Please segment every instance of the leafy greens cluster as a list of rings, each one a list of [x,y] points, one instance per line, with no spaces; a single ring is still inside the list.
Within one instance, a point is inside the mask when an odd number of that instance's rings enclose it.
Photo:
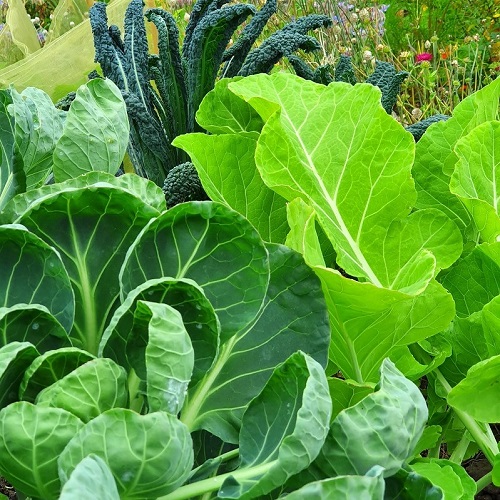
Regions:
[[[100,171],[115,174],[121,165],[128,143],[129,125],[124,101],[118,88],[109,80],[95,79],[80,87],[76,93],[71,108],[66,112],[56,108],[47,94],[39,89],[30,86],[20,93],[13,88],[0,91],[0,141],[2,154],[0,168],[0,211],[15,195],[33,190],[52,179],[58,182],[73,178],[90,171]]]
[[[227,204],[246,216],[267,240],[286,244],[302,253],[321,281],[329,312],[332,338],[327,375],[340,371],[345,379],[331,379],[332,399],[340,404],[338,419],[355,401],[365,402],[371,384],[377,380],[379,367],[387,355],[411,381],[428,376],[427,401],[430,417],[422,438],[428,455],[409,462],[409,469],[426,477],[451,498],[473,498],[477,490],[460,463],[480,449],[491,462],[493,482],[498,485],[498,445],[489,424],[499,421],[497,394],[490,384],[500,357],[498,330],[500,212],[497,201],[498,156],[500,79],[463,101],[448,120],[432,124],[417,142],[381,106],[381,91],[370,85],[336,81],[327,87],[283,73],[271,75],[255,75],[242,80],[220,82],[204,99],[196,118],[212,135],[190,134],[176,138],[174,144],[189,153],[209,198]],[[334,467],[314,473],[315,478],[354,473]],[[398,499],[397,488],[386,480],[386,496]],[[446,444],[450,460],[439,459],[442,444]],[[430,490],[424,498],[440,498]]]
[[[300,18],[271,35],[256,48],[252,48],[267,22],[277,9],[277,0],[267,0],[260,10],[249,4],[238,3],[229,5],[227,0],[199,0],[194,4],[180,48],[179,31],[174,18],[168,11],[159,8],[147,9],[144,15],[158,30],[158,55],[149,55],[144,18],[142,0],[131,0],[125,15],[123,41],[117,25],[107,26],[106,4],[97,1],[89,11],[96,53],[94,58],[100,65],[104,75],[114,81],[123,93],[130,122],[130,142],[128,151],[136,172],[161,186],[170,170],[175,166],[188,160],[184,153],[173,147],[171,143],[176,136],[196,130],[195,114],[203,98],[213,87],[218,76],[247,75],[262,72],[269,72],[282,56],[289,55],[300,49],[306,51],[319,50],[320,44],[307,32],[331,25],[331,18],[321,15],[311,15]],[[254,16],[243,28],[240,35],[236,37],[236,31],[250,16]],[[231,38],[235,42],[228,47]]]

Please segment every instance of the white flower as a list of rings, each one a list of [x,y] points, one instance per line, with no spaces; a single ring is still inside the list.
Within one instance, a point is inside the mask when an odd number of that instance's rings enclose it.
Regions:
[[[371,51],[367,50],[366,49],[363,53],[363,58],[366,62],[367,61],[371,60],[373,56]]]

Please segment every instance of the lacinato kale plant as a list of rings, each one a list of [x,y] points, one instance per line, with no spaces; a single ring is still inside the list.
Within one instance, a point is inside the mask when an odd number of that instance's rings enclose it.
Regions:
[[[98,2],[91,8],[90,15],[95,47],[95,60],[100,64],[103,74],[115,82],[122,92],[127,108],[130,124],[130,140],[128,152],[137,173],[152,180],[161,187],[170,169],[189,159],[184,152],[173,147],[171,143],[177,135],[200,130],[195,121],[195,114],[203,98],[213,87],[218,77],[244,75],[270,71],[282,56],[289,56],[298,50],[310,51],[319,49],[321,44],[308,32],[331,25],[331,19],[322,15],[311,15],[300,18],[271,35],[256,48],[252,48],[267,22],[277,9],[277,0],[268,0],[259,11],[252,5],[242,3],[230,4],[224,0],[198,0],[194,6],[180,48],[179,31],[173,16],[165,10],[158,8],[148,9],[143,13],[143,0],[131,0],[125,16],[123,41],[118,27],[107,25],[106,4]],[[155,25],[158,31],[158,55],[148,53],[144,15],[147,20]],[[245,23],[238,37],[235,32]],[[235,43],[229,46],[231,38]]]

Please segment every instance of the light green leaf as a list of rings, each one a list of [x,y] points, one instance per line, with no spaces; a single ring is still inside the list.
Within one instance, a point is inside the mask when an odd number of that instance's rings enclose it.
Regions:
[[[90,454],[81,461],[76,467],[62,489],[58,500],[120,500],[117,488],[113,476],[105,462],[96,455]]]
[[[477,312],[466,318],[455,318],[449,327],[441,333],[442,335],[452,348],[451,354],[440,367],[440,371],[452,386],[458,383],[465,377],[468,370],[476,363],[490,357],[482,323],[482,312]]]
[[[253,399],[243,416],[240,437],[240,466],[222,486],[217,495],[221,498],[237,498],[241,499],[260,498],[265,494],[282,485],[288,478],[306,468],[319,453],[328,432],[331,412],[331,403],[324,369],[313,359],[301,352],[297,352],[276,368],[261,393]],[[238,473],[245,471],[246,478],[238,479]],[[253,467],[257,472],[251,477],[249,472]]]
[[[458,159],[455,169],[450,181],[450,190],[460,198],[469,211],[476,227],[480,234],[483,241],[496,242],[500,237],[499,198],[500,183],[498,179],[500,171],[500,156],[495,145],[500,144],[500,121],[489,121],[477,126],[469,134],[457,141],[455,148]]]
[[[98,358],[89,361],[76,368],[65,376],[40,392],[35,400],[38,406],[63,408],[76,416],[83,422],[87,422],[109,409],[119,407],[126,407],[128,402],[128,395],[127,374],[124,368],[107,358]]]
[[[427,478],[435,485],[439,487],[443,490],[445,500],[474,500],[476,492],[476,483],[467,473],[461,465],[448,460],[440,459],[419,458],[411,464],[411,468],[420,475]]]
[[[151,411],[165,411],[177,416],[182,408],[191,378],[194,365],[194,353],[192,344],[181,315],[177,310],[166,304],[161,304],[139,300],[136,304],[133,327],[133,336],[127,345],[128,357],[135,372],[141,379],[146,381],[148,406]]]
[[[419,458],[421,453],[430,449],[434,447],[441,441],[443,433],[443,428],[438,425],[430,425],[425,428],[422,435],[419,440],[413,454],[413,459]]]
[[[116,408],[103,413],[85,425],[71,440],[59,457],[58,464],[61,477],[65,481],[85,456],[92,454],[98,456],[106,463],[113,475],[121,498],[156,498],[175,490],[186,480],[193,464],[192,442],[187,428],[174,416],[164,412],[156,412],[145,415],[140,415],[130,410]]]
[[[46,307],[38,304],[17,304],[10,307],[0,307],[0,332],[2,332],[0,339],[0,345],[6,345],[13,341],[28,342],[35,346],[39,352],[43,352],[54,349],[70,346],[71,342],[67,332],[59,322],[50,312]]]
[[[200,287],[194,281],[187,279],[159,278],[152,280],[148,280],[130,292],[113,316],[103,335],[99,350],[99,355],[110,357],[125,367],[129,368],[128,352],[127,343],[134,338],[134,316],[137,302],[141,300],[170,305],[181,313],[184,325],[190,337],[194,350],[194,367],[190,385],[194,386],[203,378],[212,365],[218,352],[220,327],[213,308]]]
[[[394,475],[385,479],[385,498],[389,498],[395,500],[444,500],[444,494],[441,488],[432,484],[430,480],[407,467],[401,469]]]
[[[500,421],[500,382],[498,375],[500,364],[500,354],[475,364],[470,368],[465,378],[455,385],[448,395],[447,400],[452,407],[467,413],[475,419],[481,422],[492,423]]]
[[[487,349],[490,356],[494,356],[500,353],[500,294],[489,302],[481,311],[481,322]]]
[[[382,470],[379,470],[376,476],[363,476],[355,475],[339,476],[332,478],[313,482],[285,496],[287,500],[301,500],[305,499],[312,500],[316,500],[348,498],[356,498],[356,500],[382,500],[384,497],[385,484],[383,479]]]
[[[72,347],[67,347],[45,352],[36,358],[27,369],[22,380],[19,391],[20,399],[34,403],[39,392],[65,376],[81,365],[93,359],[95,357],[86,351]]]
[[[384,357],[390,356],[393,349],[414,343],[436,334],[446,328],[454,316],[454,304],[450,294],[438,283],[432,281],[424,292],[415,296],[409,295],[396,291],[376,287],[370,283],[363,283],[348,279],[328,268],[315,267],[315,272],[321,279],[329,311],[332,334],[332,341],[330,345],[329,359],[343,372],[344,377],[353,379],[360,383],[378,380],[377,372]]]
[[[450,192],[449,183],[458,158],[455,150],[455,146],[460,138],[465,136],[481,123],[499,119],[500,80],[497,79],[465,99],[454,109],[452,117],[448,120],[440,122],[429,129],[417,143],[415,163],[413,169],[413,174],[418,193],[417,208],[439,208],[455,222],[463,234],[465,240],[476,240],[476,232],[469,213],[458,198]]]
[[[31,20],[31,16],[27,13],[23,0],[10,0],[8,6],[6,17],[6,22],[9,26],[10,31],[12,35],[13,41],[17,47],[21,50],[24,55],[28,55],[37,51],[41,48],[40,42],[39,42],[36,30]]]
[[[480,310],[489,302],[500,294],[500,243],[484,243],[477,246],[467,255],[456,263],[440,280],[443,285],[452,295],[456,305],[457,317],[467,317]]]
[[[300,198],[296,198],[287,204],[287,219],[290,230],[286,239],[286,245],[302,254],[306,262],[311,266],[325,266],[325,263],[315,225],[316,217],[314,210],[309,206]]]
[[[199,176],[204,188],[211,200],[226,204],[247,218],[255,227],[264,240],[283,244],[288,228],[286,222],[286,200],[270,189],[263,182],[255,164],[255,151],[258,135],[254,133],[248,133],[240,132],[239,134],[211,135],[199,133],[177,137],[173,144],[188,152],[197,169]]]
[[[399,470],[403,464],[412,454],[423,432],[428,414],[426,403],[418,387],[404,377],[387,358],[382,365],[380,383],[377,391],[367,396],[355,405],[340,412],[333,421],[325,445],[313,466],[318,468],[329,477],[335,475],[366,474],[375,464],[384,467],[384,476],[389,477]]]
[[[333,377],[328,379],[330,394],[332,401],[332,419],[336,417],[341,411],[356,404],[366,396],[372,393],[374,389],[372,384],[360,384],[352,380],[345,380]]]
[[[0,90],[0,211],[3,209],[7,202],[17,194],[24,192],[26,189],[26,177],[23,168],[23,162],[16,149],[15,138],[15,121],[8,111],[8,106],[12,104],[12,98],[8,90]]]
[[[25,495],[48,500],[55,500],[59,498],[60,486],[57,462],[58,458],[68,443],[83,426],[82,422],[76,417],[70,413],[58,408],[42,408],[27,402],[18,402],[10,405],[0,411],[0,473],[20,491]]]
[[[224,335],[224,324],[222,329],[220,354],[212,368],[198,385],[190,390],[181,418],[192,430],[202,428],[207,430],[228,442],[237,443],[242,414],[251,399],[261,391],[276,366],[298,350],[302,350],[325,367],[330,334],[324,297],[318,280],[299,254],[284,246],[268,244],[271,274],[266,299],[256,319],[232,336]]]
[[[74,178],[84,173],[97,170],[115,174],[120,166],[127,148],[129,140],[129,126],[126,105],[119,89],[111,80],[96,78],[79,88],[68,112],[62,135],[56,145],[53,155],[54,166],[53,171],[56,182]]]
[[[240,134],[244,132],[260,132],[263,125],[263,121],[255,110],[243,100],[228,90],[229,83],[242,79],[240,77],[236,77],[232,79],[224,78],[216,83],[215,88],[206,94],[196,114],[196,120],[200,126],[212,134]]]
[[[118,274],[126,253],[138,233],[151,218],[157,215],[158,211],[127,191],[107,184],[72,188],[70,184],[60,191],[45,196],[31,203],[18,221],[39,237],[50,243],[60,254],[73,286],[76,306],[74,323],[71,335],[75,345],[96,354],[101,336],[118,300],[119,292]],[[73,186],[79,186],[77,180]]]
[[[122,297],[134,288],[147,280],[166,276],[176,278],[190,278],[200,286],[212,304],[220,320],[223,336],[229,337],[254,319],[262,304],[269,279],[269,269],[267,251],[257,232],[241,215],[219,203],[209,202],[191,202],[175,206],[150,222],[141,232],[129,250],[120,274]]]
[[[416,196],[410,174],[414,151],[411,135],[405,132],[380,106],[380,92],[371,85],[352,86],[338,82],[327,87],[309,82],[290,74],[278,73],[273,75],[255,75],[229,85],[230,89],[251,104],[254,97],[269,102],[268,108],[278,106],[280,110],[268,119],[262,131],[256,153],[256,164],[266,184],[288,200],[300,197],[313,207],[319,220],[335,247],[339,265],[352,275],[365,277],[379,286],[383,283],[380,266],[385,265],[380,246],[373,243],[381,240],[392,221],[407,216]]]
[[[0,409],[18,400],[19,387],[25,372],[32,362],[39,354],[36,348],[31,344],[27,342],[20,342],[14,341],[0,348]]]
[[[67,113],[57,109],[48,95],[41,90],[33,87],[28,87],[20,94],[12,87],[11,92],[13,103],[10,107],[10,111],[15,120],[15,134],[16,144],[23,160],[26,177],[26,186],[28,190],[38,187],[47,177],[52,166],[52,155],[57,142],[63,133],[63,127]]]
[[[90,22],[86,20],[24,59],[3,69],[0,73],[0,87],[6,88],[12,83],[19,92],[26,87],[36,87],[45,91],[55,102],[88,80],[88,73],[97,67],[94,61],[94,48]],[[109,23],[123,27],[124,12],[130,0],[112,0],[107,10]],[[68,54],[72,54],[70,59]]]
[[[68,274],[59,254],[47,243],[20,224],[0,226],[0,261],[2,265],[0,269],[0,306],[7,307],[19,304],[39,304],[45,306],[68,332],[72,329],[74,314],[74,295]],[[9,332],[3,332],[1,343],[5,343]]]

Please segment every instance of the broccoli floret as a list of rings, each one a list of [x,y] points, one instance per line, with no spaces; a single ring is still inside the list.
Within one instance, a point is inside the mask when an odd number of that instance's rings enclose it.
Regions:
[[[185,162],[171,169],[164,182],[163,189],[166,199],[167,207],[170,208],[180,203],[191,201],[201,201],[209,199],[203,188],[195,167],[191,162]]]

